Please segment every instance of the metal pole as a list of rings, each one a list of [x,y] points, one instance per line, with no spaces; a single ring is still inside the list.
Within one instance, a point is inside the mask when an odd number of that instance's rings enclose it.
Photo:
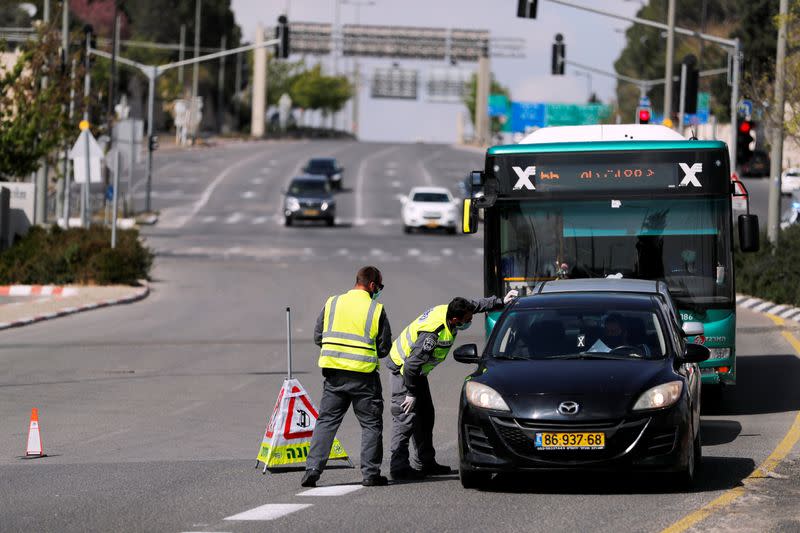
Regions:
[[[183,61],[185,58],[185,43],[186,25],[181,23],[180,30],[179,59],[179,61]],[[178,73],[178,83],[181,89],[181,98],[184,94],[184,67],[180,66]]]
[[[50,0],[44,0],[43,13],[43,20],[45,24],[49,23],[50,17]]]
[[[60,214],[65,215],[64,200],[69,201],[69,144],[65,143],[64,148],[63,179],[60,181],[61,189],[57,191],[56,220]],[[62,63],[66,69],[67,60],[69,56],[69,7],[68,0],[62,0]],[[64,227],[68,227],[68,217],[64,216]],[[71,79],[74,79],[74,70],[73,75]]]
[[[118,13],[118,1],[114,0],[114,21],[112,35],[112,45],[111,70],[109,82],[107,112],[107,128],[108,134],[111,139],[111,143],[114,143],[112,132],[112,126],[114,111],[115,87],[116,83],[117,69],[116,60],[118,53],[117,47],[119,39],[119,35],[120,16]]]
[[[201,14],[201,0],[196,0],[195,26],[194,47],[194,58],[198,58],[200,54],[200,36]],[[192,93],[191,95],[193,100],[198,94],[199,72],[199,64],[195,62],[193,69]]]
[[[235,80],[234,100],[235,112],[236,115],[235,124],[236,131],[239,131],[241,126],[240,116],[241,112],[241,102],[240,98],[242,71],[242,54],[237,52],[236,57]]]
[[[69,228],[69,220],[71,213],[71,208],[70,204],[71,198],[70,190],[71,186],[69,177],[70,173],[69,147],[65,151],[64,178],[65,182],[64,193],[64,199],[63,212],[65,223],[65,227]],[[71,63],[71,83],[70,94],[69,115],[68,115],[70,124],[72,124],[74,113],[74,107],[75,92],[74,83],[76,72],[76,63],[74,58]],[[67,4],[66,0],[65,1],[65,7]]]
[[[688,68],[684,61],[681,65],[680,87],[678,123],[678,130],[683,136],[684,126],[685,105],[686,91],[686,80]]]
[[[787,32],[788,0],[780,0],[779,6],[777,51],[776,56],[776,67],[772,126],[771,167],[772,178],[770,182],[768,218],[768,240],[777,247],[779,236],[779,224],[781,193],[781,181],[783,146],[783,127],[785,107],[785,65]]]
[[[251,112],[251,137],[256,138],[260,138],[264,136],[265,130],[266,94],[267,88],[267,53],[264,48],[258,47],[254,53],[254,64],[252,81]],[[256,30],[255,45],[261,45],[264,41],[264,32],[263,27],[259,24]]]
[[[130,131],[130,135],[129,150],[130,148],[128,174],[124,206],[125,215],[130,215],[133,211],[133,206],[132,189],[134,181],[134,169],[136,156],[135,149],[136,145],[135,138],[135,122],[133,118],[129,119]]]
[[[221,56],[218,75],[218,102],[217,107],[219,127],[221,133],[223,129],[224,117],[224,112],[223,108],[224,102],[225,76],[225,56]],[[221,35],[221,44],[220,48],[224,51],[226,48],[226,35]]]
[[[352,100],[352,133],[357,139],[358,135],[359,107],[360,85],[360,65],[357,59],[355,59],[354,70],[354,92]]]
[[[145,212],[151,212],[151,197],[152,175],[152,159],[153,157],[150,140],[153,134],[153,116],[155,84],[155,80],[158,74],[156,67],[152,67],[152,69],[148,75],[148,97],[147,140],[147,159],[146,164],[147,168],[146,173],[146,193]]]
[[[338,75],[338,65],[339,47],[341,42],[340,13],[341,0],[335,0],[335,19],[332,33],[333,43],[332,51],[333,65],[333,74],[334,76]]]
[[[674,51],[675,19],[675,0],[669,0],[668,5],[668,20],[666,60],[665,69],[665,73],[664,104],[663,115],[665,120],[671,116],[672,108],[672,94]]]
[[[85,57],[84,101],[85,105],[83,119],[88,122],[89,118],[91,79],[90,59],[91,39],[91,34],[86,32],[85,39],[86,52]],[[89,199],[89,183],[90,171],[89,150],[88,143],[86,143],[86,169],[85,180],[81,185],[81,219],[82,227],[87,227],[89,222],[89,207],[88,203]]]
[[[738,37],[735,41],[732,57],[731,96],[731,102],[730,109],[731,113],[730,140],[729,151],[731,155],[731,168],[734,173],[737,167],[737,120],[739,100],[740,66],[741,55],[739,38]]]
[[[120,152],[118,148],[115,153],[113,187],[112,214],[111,245],[111,249],[115,248],[116,244],[117,219],[118,201],[119,180],[120,164]]]
[[[287,366],[288,370],[287,375],[287,379],[292,379],[292,354],[291,331],[291,314],[290,307],[286,307],[287,329]]]

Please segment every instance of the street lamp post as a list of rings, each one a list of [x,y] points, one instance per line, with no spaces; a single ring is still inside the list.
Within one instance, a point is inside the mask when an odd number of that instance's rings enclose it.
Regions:
[[[359,109],[360,83],[360,67],[358,59],[354,57],[354,94],[352,100],[352,122],[351,127],[353,135],[357,137],[358,133]],[[355,6],[355,17],[356,25],[360,25],[360,8],[363,6],[373,6],[376,4],[375,0],[339,0],[343,4],[347,4]]]

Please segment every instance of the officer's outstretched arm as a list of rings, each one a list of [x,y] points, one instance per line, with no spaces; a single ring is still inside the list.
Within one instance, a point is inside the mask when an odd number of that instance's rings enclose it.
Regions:
[[[469,300],[474,306],[474,313],[480,313],[500,309],[504,306],[503,301],[500,297],[492,296],[490,297]]]

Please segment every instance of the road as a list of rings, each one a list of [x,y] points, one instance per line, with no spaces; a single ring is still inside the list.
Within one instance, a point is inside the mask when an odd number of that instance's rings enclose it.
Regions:
[[[456,475],[382,488],[361,488],[358,469],[339,468],[326,471],[320,484],[354,487],[349,494],[329,497],[300,495],[300,471],[263,475],[253,468],[261,436],[285,374],[285,306],[292,306],[296,376],[318,402],[322,387],[310,331],[327,294],[350,288],[357,267],[370,262],[383,269],[385,288],[381,297],[396,333],[422,310],[457,295],[478,296],[482,293],[482,236],[403,235],[398,196],[414,185],[435,184],[452,187],[468,170],[482,168],[482,155],[445,146],[373,144],[333,141],[245,143],[203,150],[159,154],[153,201],[162,216],[158,225],[145,230],[147,242],[158,253],[151,296],[140,303],[77,315],[0,334],[0,531],[410,531],[659,531],[736,485],[770,454],[787,430],[800,406],[800,360],[766,317],[745,311],[740,314],[738,337],[740,383],[722,405],[709,405],[703,415],[704,470],[697,490],[674,493],[657,478],[550,475],[498,478],[483,492],[462,490]],[[280,190],[308,156],[335,155],[346,168],[336,227],[284,227],[279,220]],[[456,424],[458,391],[471,368],[448,360],[431,376],[438,417],[434,438],[440,462],[457,465]],[[46,458],[22,461],[30,408],[38,406]],[[270,522],[224,520],[231,516],[268,504],[308,506]],[[361,429],[350,414],[338,434],[344,446],[357,460]],[[458,341],[482,342],[482,328],[474,325]]]

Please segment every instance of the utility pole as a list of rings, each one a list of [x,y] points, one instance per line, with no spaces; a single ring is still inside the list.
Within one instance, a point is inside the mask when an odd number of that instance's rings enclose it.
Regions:
[[[686,87],[688,71],[688,67],[685,61],[681,65],[680,85],[679,102],[679,108],[677,128],[679,133],[683,136],[684,128],[685,104],[686,94]]]
[[[225,78],[225,60],[226,56],[221,56],[218,74],[218,97],[217,108],[219,128],[221,134],[223,131],[224,117],[225,113],[223,108],[224,104]],[[226,36],[222,34],[220,48],[223,52],[226,48]]]
[[[114,19],[112,35],[112,48],[111,69],[108,92],[107,117],[107,131],[113,145],[114,143],[112,129],[113,117],[114,113],[116,81],[117,71],[116,58],[118,54],[117,45],[119,38],[120,15],[119,14],[119,0],[114,0]]]
[[[195,26],[194,47],[194,58],[198,58],[200,55],[200,36],[201,14],[201,0],[196,0]],[[199,63],[194,63],[193,68],[192,95],[192,100],[198,96],[199,74]]]
[[[65,227],[68,227],[69,206],[65,207],[64,202],[69,203],[69,144],[65,141],[64,148],[63,175],[63,179],[59,181],[60,187],[57,187],[56,218],[58,220],[59,214],[64,213],[64,221]],[[69,56],[69,4],[68,0],[62,0],[62,65],[66,69]],[[74,64],[72,74],[72,79],[74,79]],[[70,120],[71,116],[72,104],[70,104]]]
[[[234,84],[235,86],[234,94],[235,118],[235,127],[237,132],[240,131],[241,125],[240,115],[241,111],[241,95],[240,95],[242,80],[242,54],[237,52],[236,57],[235,80]]]
[[[675,0],[668,0],[668,19],[666,60],[665,69],[665,78],[666,82],[665,86],[663,115],[665,120],[671,116],[672,110],[672,95],[673,73],[674,51],[675,21]]]
[[[179,61],[183,61],[185,58],[185,48],[186,26],[185,24],[181,24],[180,29],[179,59]],[[181,89],[181,97],[185,96],[184,95],[184,67],[180,66],[178,72],[178,83]]]
[[[478,66],[475,109],[475,136],[477,143],[481,146],[489,143],[490,129],[488,113],[488,101],[491,83],[490,82],[490,69],[488,53],[488,48],[485,47],[478,62]]]
[[[267,52],[265,48],[259,46],[254,53],[254,67],[252,88],[251,137],[260,138],[264,136],[265,132],[265,123],[267,80]],[[255,43],[257,47],[264,42],[264,27],[259,23],[256,30],[256,36]]]
[[[771,158],[770,171],[772,175],[770,182],[768,212],[768,222],[767,235],[770,242],[777,246],[779,235],[779,224],[781,193],[781,181],[783,146],[783,135],[785,104],[785,65],[787,34],[788,0],[780,0],[778,22],[779,26],[778,31],[775,78],[772,129]]]
[[[91,46],[91,32],[86,31],[85,36],[85,55],[84,102],[84,110],[83,119],[88,125],[89,121],[90,96],[91,82],[90,54]],[[81,216],[82,227],[88,227],[90,218],[89,215],[90,208],[89,203],[89,181],[91,174],[90,169],[89,144],[87,141],[85,159],[86,163],[86,179],[81,185],[81,208],[80,212]]]
[[[46,156],[41,167],[34,175],[35,191],[34,222],[38,224],[46,222],[46,201],[49,167]],[[50,20],[50,0],[45,0],[43,8],[43,22],[46,26]],[[48,86],[48,76],[43,76],[41,82],[42,89]]]

